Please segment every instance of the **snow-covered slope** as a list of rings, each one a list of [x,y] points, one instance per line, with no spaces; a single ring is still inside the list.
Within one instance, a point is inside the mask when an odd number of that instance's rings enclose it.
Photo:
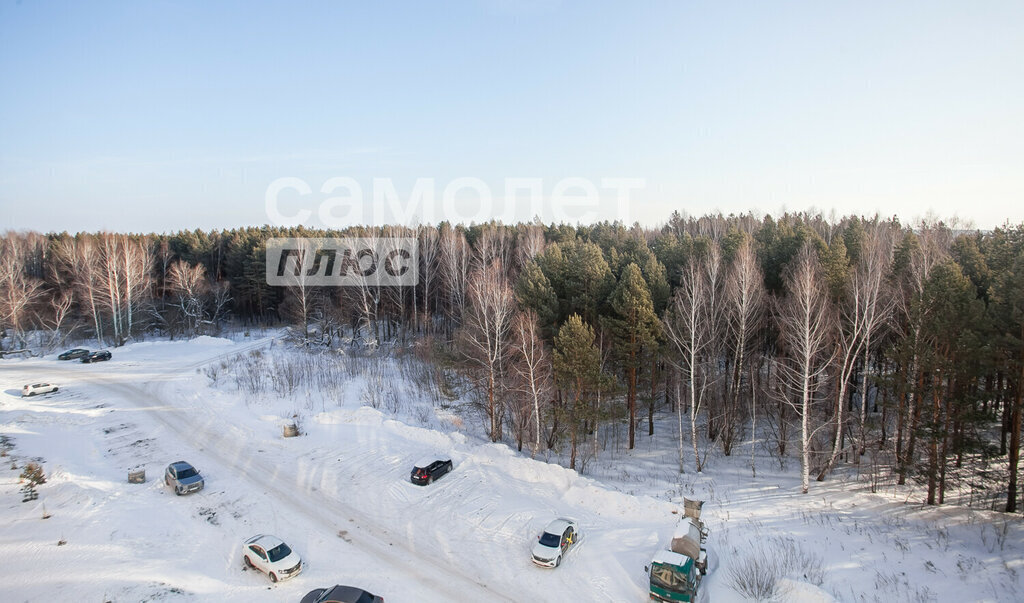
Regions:
[[[1021,591],[1021,523],[998,514],[922,509],[887,496],[848,492],[838,480],[817,485],[814,495],[800,497],[795,472],[762,470],[754,480],[739,459],[723,459],[712,473],[677,476],[671,438],[646,440],[637,450],[605,453],[590,466],[599,481],[526,456],[452,426],[428,429],[360,405],[360,381],[335,403],[296,404],[303,396],[249,398],[223,384],[213,387],[202,366],[270,345],[270,340],[242,343],[204,337],[190,342],[139,343],[114,351],[113,361],[92,365],[43,359],[0,362],[0,433],[12,437],[18,471],[0,463],[0,592],[3,600],[111,600],[296,601],[310,589],[340,583],[361,586],[394,601],[642,601],[647,599],[645,564],[671,538],[683,494],[703,498],[718,562],[705,590],[715,602],[743,600],[730,586],[729,569],[760,546],[775,552],[791,544],[820,558],[824,579],[793,574],[783,583],[784,600],[1014,600]],[[265,576],[242,569],[241,541],[259,532],[278,535],[303,557],[307,567],[299,577],[273,586]],[[532,566],[528,552],[541,528],[556,515],[578,519],[584,538],[556,571]],[[161,483],[164,466],[185,459],[201,469],[208,484],[201,493],[178,498]],[[427,488],[409,483],[409,472],[415,461],[436,454],[454,459],[455,470]],[[22,504],[17,482],[21,464],[40,456],[48,478],[37,501]],[[23,383],[43,379],[59,383],[59,393],[28,399],[19,398]],[[295,411],[302,415],[303,437],[283,438],[281,427]],[[127,470],[142,464],[148,473],[145,485],[127,484]]]

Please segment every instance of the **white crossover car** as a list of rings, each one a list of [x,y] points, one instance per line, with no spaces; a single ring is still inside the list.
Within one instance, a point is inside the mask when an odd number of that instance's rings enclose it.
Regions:
[[[58,391],[58,386],[47,383],[38,383],[34,384],[28,384],[23,387],[21,396],[30,396]]]
[[[291,578],[299,574],[302,569],[302,562],[298,554],[294,552],[281,540],[273,536],[260,534],[245,541],[243,553],[245,565],[267,574],[272,582]]]
[[[550,522],[539,537],[532,550],[532,560],[534,564],[543,567],[556,567],[560,565],[562,559],[580,540],[579,526],[575,520],[563,518],[559,518]]]

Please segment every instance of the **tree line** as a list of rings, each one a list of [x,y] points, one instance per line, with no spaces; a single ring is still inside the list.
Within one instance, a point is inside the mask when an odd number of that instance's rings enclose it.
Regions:
[[[756,446],[765,446],[781,462],[797,448],[804,492],[843,463],[861,463],[901,484],[912,478],[925,487],[927,504],[943,504],[948,493],[985,488],[991,505],[993,481],[1004,488],[1004,511],[1016,512],[1024,360],[1024,224],[987,231],[959,230],[936,220],[906,226],[895,219],[847,217],[835,221],[808,214],[687,217],[676,213],[662,226],[515,224],[361,227],[341,231],[269,227],[143,235],[108,233],[6,233],[0,242],[0,350],[50,350],[82,337],[117,345],[148,334],[181,338],[217,332],[226,321],[247,324],[288,324],[297,344],[329,347],[354,344],[432,345],[438,361],[448,361],[473,384],[473,399],[492,441],[510,441],[533,452],[565,446],[570,467],[582,469],[621,427],[626,448],[635,448],[639,432],[671,429],[678,440],[678,471],[703,470],[713,449],[727,455],[749,453],[753,473]],[[272,237],[346,237],[385,241],[392,237],[415,237],[419,243],[419,284],[414,287],[363,286],[328,288],[308,285],[301,274],[290,287],[271,287],[266,283],[265,242]],[[993,478],[979,485],[978,474]]]

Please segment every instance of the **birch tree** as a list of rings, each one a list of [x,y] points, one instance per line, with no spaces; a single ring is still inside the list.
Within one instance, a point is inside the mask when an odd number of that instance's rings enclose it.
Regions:
[[[814,432],[811,425],[812,414],[816,391],[832,360],[830,352],[833,335],[834,319],[826,293],[818,259],[813,248],[809,243],[805,243],[785,277],[787,297],[780,305],[777,318],[781,341],[788,354],[788,362],[781,365],[783,376],[799,397],[798,403],[787,396],[787,402],[794,408],[801,421],[801,491],[806,494],[809,490],[809,482],[811,443]]]
[[[441,278],[446,290],[446,314],[448,319],[449,331],[462,320],[462,313],[466,303],[466,296],[467,280],[471,258],[470,249],[465,237],[464,233],[447,224],[442,224],[439,239],[440,254],[439,254]]]
[[[663,328],[679,357],[677,364],[681,378],[685,377],[688,389],[688,403],[690,423],[690,433],[697,473],[703,470],[704,459],[699,452],[697,436],[697,421],[712,377],[701,365],[712,344],[711,339],[712,330],[706,324],[711,313],[707,305],[710,298],[708,277],[700,257],[692,256],[682,270],[680,282],[663,323]],[[683,453],[682,434],[680,431],[680,472],[683,471]]]
[[[509,333],[515,308],[513,295],[500,261],[476,268],[469,279],[467,293],[469,304],[464,317],[463,346],[467,359],[482,372],[486,399],[486,412],[489,422],[489,433],[491,440],[497,442],[502,438],[502,409],[499,398],[499,392],[509,340]]]
[[[206,320],[205,303],[208,292],[208,285],[205,275],[205,267],[201,264],[190,265],[186,262],[179,260],[170,265],[167,271],[166,288],[175,298],[174,307],[177,314],[178,326],[187,337],[195,337],[201,324]]]
[[[889,326],[894,311],[896,307],[897,297],[890,288],[888,278],[891,273],[895,246],[895,233],[891,225],[876,221],[869,226],[854,276],[853,288],[859,291],[858,295],[863,301],[863,338],[861,372],[861,403],[859,421],[859,456],[865,455],[867,442],[866,431],[866,423],[868,408],[868,388],[870,369],[870,357],[876,342]]]
[[[737,250],[727,276],[725,290],[727,341],[732,357],[732,371],[728,393],[731,403],[730,419],[724,427],[727,435],[733,431],[732,421],[739,409],[743,375],[754,338],[753,334],[759,327],[763,309],[764,290],[763,277],[750,238],[745,237]],[[757,429],[756,396],[752,394],[750,398],[751,444],[751,470],[756,475],[754,456]],[[728,456],[730,452],[729,440],[725,440],[725,451]]]
[[[438,230],[431,226],[422,226],[418,228],[419,252],[421,267],[422,303],[422,317],[427,329],[433,329],[431,309],[431,305],[435,294],[439,260]]]
[[[896,311],[900,318],[901,331],[898,335],[901,359],[901,371],[898,395],[899,401],[899,411],[897,421],[896,453],[899,477],[898,484],[903,486],[908,471],[915,463],[915,447],[919,423],[921,416],[924,381],[921,358],[927,315],[924,299],[926,285],[934,268],[948,257],[951,238],[951,233],[941,224],[922,222],[917,232],[907,234],[900,249],[902,269],[901,287],[897,298]],[[904,447],[904,432],[907,436]]]
[[[26,332],[32,307],[44,294],[43,283],[41,279],[31,277],[26,274],[26,250],[16,234],[10,233],[0,240],[0,329],[9,326],[13,332],[14,344],[20,348],[26,345]]]
[[[531,311],[518,313],[514,322],[512,343],[515,360],[512,365],[513,371],[517,378],[518,389],[530,408],[529,416],[533,424],[533,439],[530,458],[534,458],[539,450],[541,441],[541,420],[552,391],[551,361],[545,348],[541,335],[541,329],[537,315]]]

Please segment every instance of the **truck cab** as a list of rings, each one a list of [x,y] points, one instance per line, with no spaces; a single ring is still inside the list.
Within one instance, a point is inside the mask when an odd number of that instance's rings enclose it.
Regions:
[[[666,549],[656,552],[649,569],[650,585],[650,599],[666,602],[684,602],[691,603],[695,601],[702,575],[696,566],[694,559]]]

